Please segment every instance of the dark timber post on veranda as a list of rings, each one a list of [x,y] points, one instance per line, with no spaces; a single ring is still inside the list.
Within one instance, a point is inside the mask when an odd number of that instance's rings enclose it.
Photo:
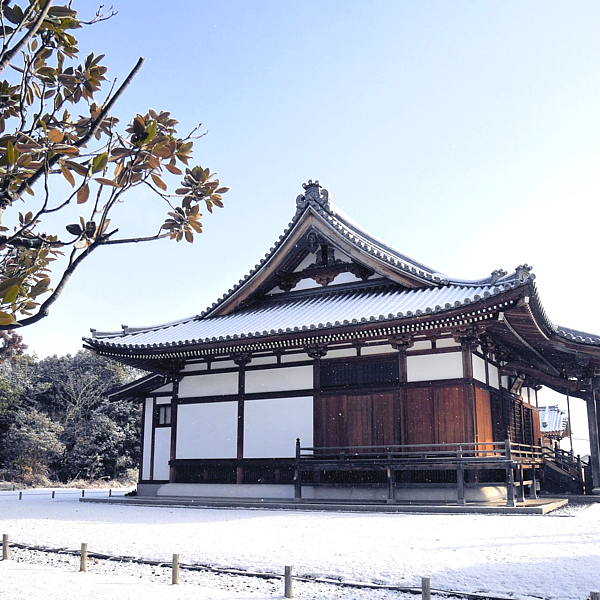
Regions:
[[[505,441],[506,472],[507,494],[507,506],[512,507],[516,506],[515,501],[514,476],[513,469],[514,465],[512,461],[511,444],[510,437],[508,436]]]
[[[467,503],[465,501],[464,480],[464,463],[462,457],[462,449],[461,445],[458,445],[457,452],[457,503],[459,506],[463,506]]]
[[[586,399],[590,447],[590,461],[592,473],[592,494],[600,494],[600,450],[598,426],[598,391],[596,379],[592,379],[592,390],[586,395]]]
[[[300,438],[296,438],[296,454],[295,467],[294,490],[294,500],[301,499],[302,495],[301,486],[302,483],[301,478],[300,459],[301,453]]]

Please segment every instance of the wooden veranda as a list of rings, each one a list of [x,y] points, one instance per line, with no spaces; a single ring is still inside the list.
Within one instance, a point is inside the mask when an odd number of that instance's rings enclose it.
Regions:
[[[541,468],[543,461],[542,448],[538,446],[515,443],[508,439],[502,442],[425,444],[417,445],[323,447],[303,447],[297,438],[294,466],[295,499],[300,500],[302,496],[303,474],[308,473],[317,474],[316,479],[320,479],[323,473],[338,472],[385,471],[387,480],[388,502],[396,502],[397,473],[420,471],[453,471],[456,475],[457,505],[465,505],[465,474],[471,471],[476,477],[481,472],[502,473],[507,492],[506,506],[515,506],[517,489],[518,501],[525,502],[525,487],[529,486],[531,499],[537,498],[537,471]]]

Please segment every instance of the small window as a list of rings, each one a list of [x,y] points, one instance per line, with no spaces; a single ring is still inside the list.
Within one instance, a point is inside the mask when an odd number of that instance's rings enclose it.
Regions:
[[[350,386],[359,386],[383,384],[391,384],[399,382],[399,365],[397,360],[393,361],[377,362],[365,362],[355,361],[347,362],[341,361],[330,364],[321,365],[321,388],[332,388]]]
[[[157,426],[171,426],[171,405],[158,405],[157,422]]]

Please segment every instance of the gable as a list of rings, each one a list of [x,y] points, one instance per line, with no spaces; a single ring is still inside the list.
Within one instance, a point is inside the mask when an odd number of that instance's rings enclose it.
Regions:
[[[243,281],[206,312],[204,316],[221,316],[229,314],[236,309],[268,294],[286,293],[294,289],[299,290],[308,288],[379,279],[400,285],[407,289],[436,287],[443,283],[442,277],[430,269],[398,253],[361,230],[344,217],[340,217],[328,202],[323,205],[312,200],[300,204],[290,226],[267,255]]]

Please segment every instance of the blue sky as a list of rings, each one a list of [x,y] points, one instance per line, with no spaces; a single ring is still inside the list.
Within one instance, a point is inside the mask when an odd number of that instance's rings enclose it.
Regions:
[[[596,268],[600,149],[600,35],[600,2],[576,2],[351,1],[150,1],[142,3],[116,0],[117,17],[81,32],[81,52],[105,53],[110,76],[122,80],[140,55],[147,61],[115,111],[124,121],[149,107],[170,110],[186,131],[201,122],[208,135],[196,143],[196,161],[217,171],[223,184],[230,186],[225,209],[205,219],[205,232],[192,246],[170,242],[101,251],[84,263],[46,320],[21,332],[32,350],[42,355],[77,351],[90,326],[111,330],[127,325],[153,324],[201,312],[259,261],[290,220],[302,182],[317,178],[329,190],[334,203],[373,234],[440,271],[458,277],[481,277],[498,268],[511,269],[524,262],[533,265],[544,306],[554,323],[600,333]],[[141,191],[120,208],[123,231],[153,232],[164,217],[164,206]]]

